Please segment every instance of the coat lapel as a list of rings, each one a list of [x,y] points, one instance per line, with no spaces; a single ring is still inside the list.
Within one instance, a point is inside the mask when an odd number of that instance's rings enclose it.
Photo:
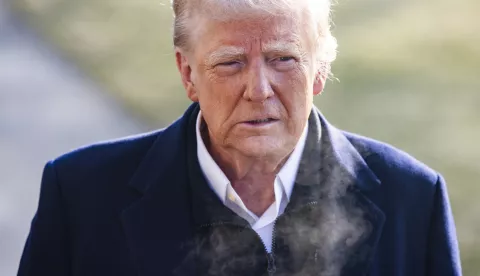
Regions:
[[[309,132],[290,201],[285,212],[294,212],[306,205],[312,206],[313,212],[318,220],[311,231],[319,233],[313,233],[309,240],[317,247],[315,255],[319,275],[366,275],[372,261],[385,219],[383,212],[367,198],[366,193],[382,184],[368,167],[362,156],[341,131],[330,125],[315,107],[309,119]],[[308,226],[313,222],[305,222]],[[301,226],[303,221],[296,224]]]
[[[158,137],[150,149],[128,185],[141,194],[141,198],[123,211],[121,217],[124,230],[133,259],[137,265],[140,276],[174,275],[174,271],[182,268],[184,272],[192,268],[185,261],[189,251],[187,243],[192,236],[191,215],[187,177],[184,171],[186,167],[186,154],[184,145],[186,124],[188,116],[192,109],[190,108],[183,117],[163,131],[159,132]],[[181,275],[193,275],[189,273]]]

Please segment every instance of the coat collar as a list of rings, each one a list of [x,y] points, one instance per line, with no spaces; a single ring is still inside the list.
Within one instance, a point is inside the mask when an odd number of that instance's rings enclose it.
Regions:
[[[343,132],[329,124],[317,108],[313,108],[309,118],[309,131],[291,199],[284,213],[293,213],[288,224],[309,229],[312,222],[314,226],[310,232],[319,231],[308,238],[314,243],[316,236],[322,236],[326,233],[333,233],[338,241],[331,243],[335,238],[327,238],[329,244],[343,253],[338,255],[333,251],[325,249],[325,237],[316,241],[317,250],[322,253],[329,252],[333,253],[323,257],[324,261],[332,263],[342,263],[341,275],[366,275],[373,258],[377,244],[382,232],[385,217],[383,212],[364,195],[382,184],[366,163],[362,154],[352,145]],[[305,215],[310,209],[318,221],[313,223],[311,217],[305,221]],[[336,222],[332,225],[331,220],[335,221],[338,217],[345,221]],[[330,272],[319,270],[318,274],[329,274]],[[298,209],[301,213],[295,213]],[[313,206],[308,208],[304,206]]]
[[[348,190],[368,191],[380,185],[380,181],[370,169],[361,155],[345,136],[343,132],[332,126],[328,122],[316,107],[314,107],[309,117],[309,130],[306,143],[297,175],[291,201],[290,208],[326,197],[328,198],[341,196]]]
[[[188,198],[189,194],[186,175],[181,169],[186,167],[185,150],[184,144],[187,119],[194,108],[190,107],[183,116],[168,127],[159,131],[155,141],[144,157],[128,185],[142,197],[121,212],[121,220],[132,257],[137,267],[140,276],[166,275],[174,275],[172,271],[179,268],[188,253],[186,242],[192,237],[191,212]]]
[[[191,238],[196,224],[192,210],[192,199],[188,176],[183,169],[190,166],[187,157],[187,145],[189,121],[199,109],[198,104],[192,104],[181,118],[165,129],[159,131],[157,139],[149,150],[128,185],[140,193],[142,197],[122,212],[122,222],[132,255],[138,267],[140,276],[155,275],[169,275],[183,263],[184,269],[188,248],[184,243]],[[357,252],[359,252],[355,262],[349,262],[345,271],[356,271],[356,274],[342,274],[346,275],[362,275],[357,272],[366,273],[379,239],[385,218],[383,213],[363,194],[380,185],[380,181],[368,167],[363,158],[342,132],[329,124],[315,107],[309,119],[309,132],[292,197],[286,211],[311,202],[315,202],[325,198],[338,196],[347,191],[356,198],[356,206],[361,209],[371,228]],[[314,136],[315,128],[321,128],[322,136]],[[321,146],[320,156],[314,154],[316,146]],[[345,189],[333,189],[334,185],[341,184]],[[318,164],[313,171],[310,161]],[[226,220],[231,214],[223,213]],[[241,220],[237,220],[237,224],[246,224]],[[215,202],[215,197],[209,198]]]

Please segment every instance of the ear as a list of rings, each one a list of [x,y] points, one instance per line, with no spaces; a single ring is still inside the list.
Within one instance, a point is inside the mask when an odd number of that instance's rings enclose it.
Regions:
[[[175,47],[175,55],[177,68],[181,76],[181,79],[184,87],[187,93],[187,95],[192,101],[197,102],[198,102],[198,96],[193,82],[191,66],[189,62],[188,58],[184,51],[183,51],[177,47]]]
[[[314,95],[318,95],[322,93],[324,89],[326,81],[326,76],[320,72],[317,72],[315,78],[313,86],[313,93]]]

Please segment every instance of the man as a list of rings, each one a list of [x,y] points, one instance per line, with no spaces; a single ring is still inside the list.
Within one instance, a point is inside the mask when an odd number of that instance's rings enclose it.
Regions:
[[[139,136],[86,147],[67,154],[48,163],[44,172],[38,210],[34,218],[19,270],[19,275],[286,275],[436,275],[461,275],[455,230],[444,180],[434,171],[393,147],[373,140],[339,130],[332,126],[313,105],[313,96],[321,93],[335,55],[336,43],[329,30],[330,0],[278,0],[274,1],[220,0],[174,0],[174,38],[176,61],[188,97],[194,102],[181,118],[163,130]]]

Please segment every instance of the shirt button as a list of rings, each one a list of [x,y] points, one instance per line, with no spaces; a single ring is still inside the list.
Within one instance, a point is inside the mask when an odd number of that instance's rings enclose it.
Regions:
[[[228,196],[229,200],[233,202],[237,201],[236,200],[236,199],[233,193],[229,193]]]

